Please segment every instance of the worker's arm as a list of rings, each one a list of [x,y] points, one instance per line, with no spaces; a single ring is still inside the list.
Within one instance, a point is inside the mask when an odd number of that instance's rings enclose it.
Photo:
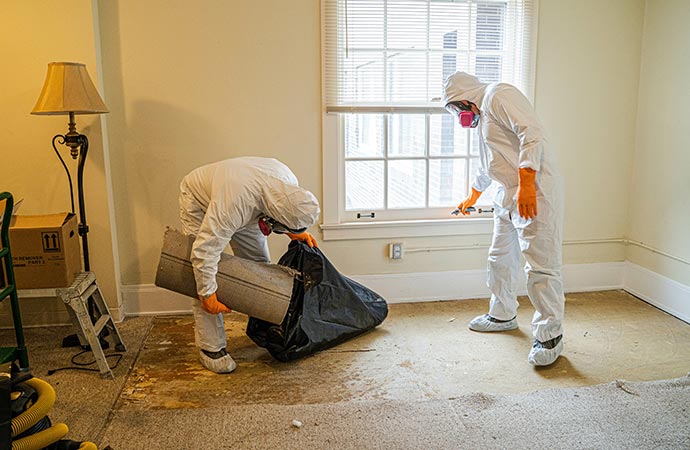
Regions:
[[[504,127],[512,131],[520,141],[518,160],[518,180],[517,205],[520,216],[526,219],[534,218],[537,214],[536,186],[535,182],[537,173],[541,168],[541,161],[546,137],[542,126],[532,106],[525,96],[516,88],[507,85],[496,92],[491,99],[488,108],[493,117]]]
[[[310,247],[318,247],[316,239],[309,233],[305,231],[305,232],[298,234],[288,233],[284,233],[292,240],[297,240],[306,243]]]
[[[231,313],[230,309],[218,300],[216,275],[220,258],[223,251],[227,246],[242,220],[241,212],[232,207],[227,211],[220,211],[218,202],[211,202],[200,227],[199,232],[192,247],[191,257],[196,283],[198,295],[203,310],[210,314]]]
[[[506,85],[495,92],[487,106],[488,111],[500,125],[514,133],[520,142],[518,165],[519,169],[528,168],[536,171],[540,171],[542,155],[546,138],[543,128],[532,105],[520,91],[512,86]]]
[[[217,289],[216,276],[221,255],[227,246],[235,232],[242,226],[244,215],[235,202],[231,202],[221,205],[215,201],[211,201],[209,205],[193,245],[190,258],[193,266],[198,296],[205,298],[215,293]]]

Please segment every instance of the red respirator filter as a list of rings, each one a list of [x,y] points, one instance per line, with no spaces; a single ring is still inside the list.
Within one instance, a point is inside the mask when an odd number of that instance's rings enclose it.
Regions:
[[[474,120],[475,114],[471,111],[462,111],[459,115],[460,125],[464,128],[470,128],[472,125]]]
[[[258,221],[259,228],[261,232],[264,236],[269,236],[271,233],[272,229],[268,222],[263,218],[260,218]]]

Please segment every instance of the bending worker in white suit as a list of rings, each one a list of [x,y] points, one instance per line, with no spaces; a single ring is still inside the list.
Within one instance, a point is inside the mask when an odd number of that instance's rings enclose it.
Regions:
[[[563,191],[561,178],[552,153],[547,150],[544,131],[531,104],[516,87],[506,84],[483,84],[475,77],[463,72],[456,72],[447,79],[444,86],[444,104],[447,110],[458,117],[463,127],[477,127],[479,137],[481,165],[476,174],[470,194],[458,207],[463,214],[469,214],[466,209],[475,204],[482,192],[495,180],[498,185],[494,213],[494,235],[488,258],[488,286],[491,292],[489,312],[472,320],[468,327],[473,331],[492,332],[511,330],[518,327],[516,316],[518,306],[514,282],[521,263],[521,253],[526,258],[527,292],[535,310],[532,322],[534,343],[527,360],[535,366],[551,365],[563,351],[562,324],[564,313],[564,297],[561,270],[562,258]]]
[[[197,168],[184,177],[180,185],[180,217],[185,234],[195,236],[191,258],[200,302],[194,302],[195,340],[202,365],[215,373],[230,373],[236,368],[236,363],[226,351],[226,338],[222,313],[231,311],[218,300],[216,277],[221,254],[229,243],[236,256],[259,262],[271,262],[266,237],[272,232],[286,234],[290,239],[303,241],[311,247],[318,246],[313,236],[304,230],[316,222],[320,212],[318,202],[312,193],[299,187],[297,178],[289,168],[275,159],[252,157],[242,157],[222,161]]]

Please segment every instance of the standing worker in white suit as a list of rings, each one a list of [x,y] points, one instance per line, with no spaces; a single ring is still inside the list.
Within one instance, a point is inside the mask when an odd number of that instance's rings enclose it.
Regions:
[[[481,194],[494,180],[498,185],[494,213],[494,234],[488,258],[488,283],[491,293],[489,312],[472,320],[469,329],[482,332],[508,331],[518,327],[516,316],[518,307],[514,281],[521,264],[521,254],[526,258],[527,292],[535,310],[532,322],[534,342],[527,360],[535,366],[546,366],[556,361],[563,349],[562,326],[565,303],[561,271],[562,259],[563,190],[562,180],[553,155],[546,147],[545,133],[531,104],[516,87],[506,84],[484,84],[473,76],[463,72],[456,72],[447,79],[444,86],[444,105],[449,112],[458,117],[463,127],[478,128],[481,165],[475,176],[470,194],[458,207],[463,214],[469,214],[467,209],[476,203]]]
[[[305,230],[317,221],[320,212],[318,202],[312,193],[298,186],[298,180],[290,169],[278,160],[254,157],[242,157],[222,161],[197,168],[184,177],[180,185],[180,217],[185,234],[195,236],[191,257],[199,300],[193,306],[195,321],[195,339],[202,365],[215,373],[230,373],[236,368],[236,363],[226,351],[226,339],[222,313],[231,311],[217,299],[216,275],[221,254],[229,243],[236,256],[259,262],[271,262],[266,237],[272,232],[286,234],[290,239],[303,241],[311,247],[317,246],[316,239]]]

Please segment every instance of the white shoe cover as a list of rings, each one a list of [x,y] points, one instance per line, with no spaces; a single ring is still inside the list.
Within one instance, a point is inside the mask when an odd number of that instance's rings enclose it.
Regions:
[[[489,314],[485,314],[474,318],[469,324],[469,329],[474,331],[485,332],[496,332],[513,330],[518,328],[517,319],[515,318],[508,321],[503,321],[499,322],[493,321]]]
[[[563,348],[563,340],[561,339],[555,347],[551,349],[545,348],[532,347],[532,348],[528,356],[528,362],[535,366],[547,366],[553,364],[562,352]]]
[[[235,370],[236,366],[235,362],[229,354],[227,354],[218,359],[214,359],[206,355],[203,351],[199,350],[199,355],[201,364],[207,369],[213,372],[221,374],[226,373],[230,373]]]

